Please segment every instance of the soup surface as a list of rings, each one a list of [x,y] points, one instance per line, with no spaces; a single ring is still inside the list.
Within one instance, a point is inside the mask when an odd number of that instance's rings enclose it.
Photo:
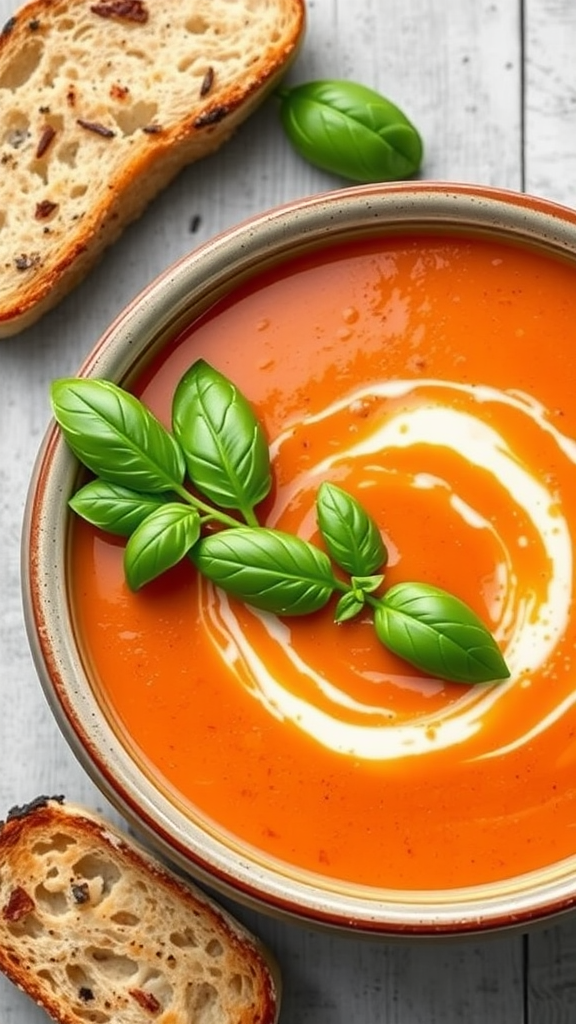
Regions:
[[[467,687],[424,677],[381,647],[367,618],[335,626],[332,606],[310,617],[280,619],[248,609],[198,578],[188,561],[134,595],[122,575],[123,544],[77,520],[71,542],[75,613],[90,672],[112,720],[160,786],[214,828],[296,867],[353,883],[398,888],[452,887],[488,882],[540,867],[576,852],[576,625],[571,610],[574,576],[572,542],[576,521],[576,269],[544,255],[488,240],[425,236],[383,239],[330,250],[279,268],[223,300],[181,337],[139,383],[136,391],[168,426],[175,383],[196,358],[203,357],[239,385],[262,419],[270,440],[275,474],[274,492],[260,509],[262,521],[319,542],[314,513],[314,493],[325,478],[356,494],[378,522],[390,553],[387,584],[413,580],[445,587],[468,603],[494,632],[511,670],[510,681]]]

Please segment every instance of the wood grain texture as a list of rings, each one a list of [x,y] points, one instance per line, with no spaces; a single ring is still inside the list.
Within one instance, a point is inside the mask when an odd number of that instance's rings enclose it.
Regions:
[[[363,1024],[481,1024],[494,1023],[523,1024],[521,939],[495,938],[479,943],[468,940],[458,943],[394,943],[324,934],[314,930],[263,918],[241,909],[239,915],[268,942],[282,964],[285,987],[281,1024],[349,1024],[357,1021]]]
[[[573,1024],[576,1019],[576,919],[571,917],[548,929],[535,931],[530,935],[528,943],[527,972],[527,1017],[526,1024]]]
[[[46,318],[23,335],[0,343],[0,812],[41,792],[60,792],[116,817],[76,762],[56,726],[41,691],[26,638],[20,595],[19,537],[26,493],[37,449],[48,420],[48,384],[53,377],[74,373],[104,329],[125,304],[168,264],[209,237],[252,214],[296,197],[340,186],[342,182],[305,164],[291,149],[280,130],[274,98],[269,100],[224,149],[207,161],[188,168],[119,241],[80,288]],[[381,91],[405,110],[422,132],[427,152],[421,177],[520,188],[525,170],[528,190],[566,201],[574,201],[576,8],[571,0],[524,0],[476,0],[309,0],[309,27],[305,46],[289,78],[294,82],[326,77],[353,78]],[[532,936],[528,948],[529,978],[524,979],[524,943],[518,935],[458,944],[393,944],[326,934],[237,907],[234,911],[270,943],[282,966],[286,986],[281,1024],[569,1024],[575,1023],[576,925],[566,922]],[[40,1024],[46,1017],[0,977],[0,1024]],[[0,0],[0,24],[14,12],[15,0]],[[527,62],[523,75],[524,42]]]
[[[576,37],[576,5],[570,0],[525,0],[525,136],[524,159],[526,191],[572,206],[576,203]],[[527,944],[527,1024],[573,1024],[576,1020],[576,920],[572,918],[544,931],[537,930],[529,936]]]
[[[574,59],[576,44],[576,5],[570,0],[526,0],[525,25],[525,190],[573,206],[576,202],[576,67]]]

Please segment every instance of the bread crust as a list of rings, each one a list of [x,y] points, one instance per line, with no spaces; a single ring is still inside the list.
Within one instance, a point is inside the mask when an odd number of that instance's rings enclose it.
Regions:
[[[254,110],[284,74],[296,54],[304,32],[304,0],[236,0],[233,5],[220,0],[102,0],[34,0],[12,17],[0,36],[0,338],[27,328],[81,280],[105,250],[184,166],[215,151]]]
[[[137,1024],[148,1021],[158,1024],[211,1024],[276,1024],[279,1011],[280,975],[275,961],[261,943],[205,894],[154,860],[148,853],[96,814],[57,798],[40,797],[25,808],[15,808],[0,829],[0,969],[61,1024]]]

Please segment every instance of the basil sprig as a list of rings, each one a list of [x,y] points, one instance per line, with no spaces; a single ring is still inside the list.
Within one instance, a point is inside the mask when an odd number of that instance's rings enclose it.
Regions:
[[[278,91],[280,102],[280,118],[286,134],[297,152],[315,166],[344,178],[363,183],[400,180],[411,177],[420,169],[423,156],[423,144],[418,131],[398,107],[375,91],[365,86],[345,80],[319,80],[288,88],[282,86]]]
[[[118,386],[102,380],[68,378],[54,381],[51,392],[53,413],[73,453],[97,476],[70,498],[71,509],[97,527],[128,538],[125,549],[125,572],[128,585],[136,591],[188,556],[203,576],[238,599],[261,610],[284,616],[305,615],[318,611],[336,596],[334,620],[341,624],[362,613],[371,615],[378,640],[416,668],[445,680],[468,683],[490,682],[508,677],[509,671],[493,637],[473,611],[455,597],[428,584],[402,583],[382,592],[387,551],[376,522],[354,496],[329,481],[322,482],[316,497],[316,516],[324,549],[299,537],[260,524],[256,508],[269,492],[272,482],[268,443],[252,408],[236,386],[202,359],[196,361],[179,381],[173,400],[172,431],[167,430],[138,399]]]

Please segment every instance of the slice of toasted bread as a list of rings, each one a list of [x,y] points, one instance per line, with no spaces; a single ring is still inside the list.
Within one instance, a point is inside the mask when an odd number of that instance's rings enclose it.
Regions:
[[[19,332],[60,300],[81,279],[103,251],[183,166],[212,152],[223,143],[275,85],[296,53],[304,28],[304,0],[40,0],[34,0],[9,20],[0,37],[0,337]]]
[[[279,1007],[279,978],[277,967],[262,945],[228,914],[197,889],[155,862],[137,845],[94,814],[55,798],[40,798],[23,808],[15,808],[0,829],[0,969],[61,1024],[230,1024],[274,1024]]]

